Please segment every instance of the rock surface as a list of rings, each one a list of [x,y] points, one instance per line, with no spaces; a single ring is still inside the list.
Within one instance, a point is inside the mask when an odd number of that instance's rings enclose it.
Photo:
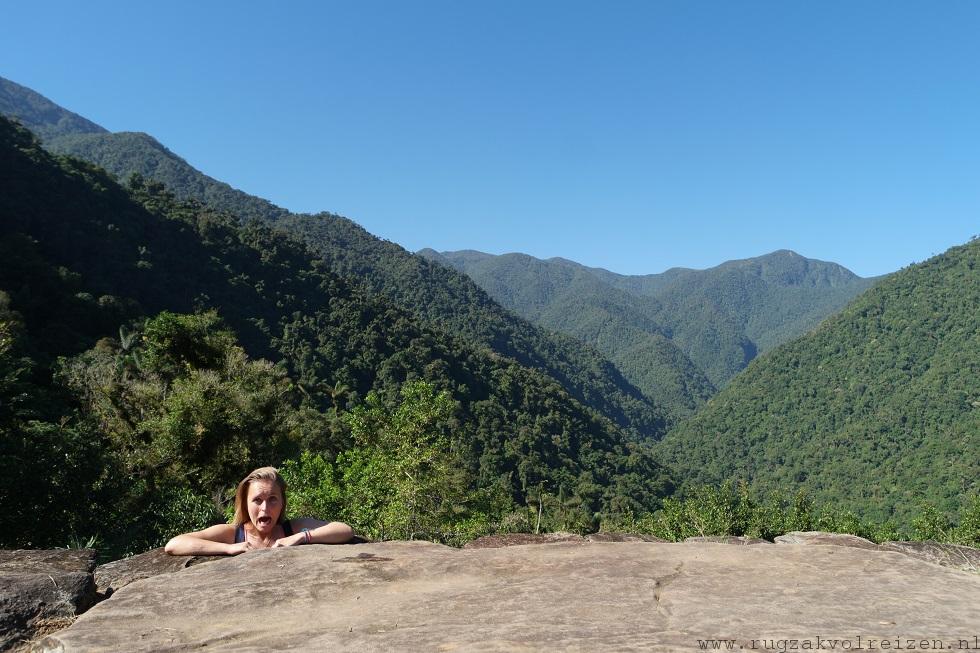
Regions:
[[[728,544],[743,545],[770,544],[772,543],[764,539],[744,536],[698,536],[686,538],[684,542],[702,542]]]
[[[881,545],[882,550],[898,551],[908,555],[944,566],[969,572],[980,573],[980,549],[953,544],[948,544],[931,541],[917,541],[915,542],[886,542]]]
[[[97,599],[92,573],[95,566],[95,551],[90,549],[64,549],[60,550],[0,550],[0,650],[22,647],[33,638],[66,627],[77,614],[89,608]]]
[[[58,651],[242,650],[473,651],[595,651],[700,650],[698,640],[731,639],[735,648],[765,650],[765,641],[793,639],[810,642],[809,649],[833,639],[851,642],[836,648],[868,648],[868,639],[934,638],[951,644],[980,635],[980,575],[940,567],[895,551],[833,546],[728,546],[712,543],[589,542],[580,540],[521,546],[459,550],[421,542],[393,542],[340,547],[314,546],[262,550],[130,583],[78,619],[69,629],[45,638],[35,650]]]
[[[869,549],[878,549],[880,546],[869,540],[855,535],[814,531],[803,532],[799,531],[794,531],[774,538],[776,544],[828,545]]]
[[[792,532],[775,538],[775,544],[829,545],[898,552],[946,567],[976,573],[980,572],[980,549],[960,545],[928,541],[889,541],[878,545],[866,539],[853,535],[813,531],[809,532]]]
[[[510,533],[484,536],[473,540],[463,545],[464,549],[500,548],[504,547],[535,544],[544,544],[560,542],[584,542],[585,538],[578,534],[560,532],[556,533],[531,534],[525,533]]]
[[[666,540],[651,535],[617,532],[600,532],[591,534],[584,535],[585,540],[592,542],[657,542],[666,543]]]
[[[223,556],[176,556],[167,554],[162,547],[147,552],[101,565],[96,568],[94,576],[97,590],[102,596],[107,597],[117,590],[135,581],[165,573],[173,573],[191,566],[223,558]]]

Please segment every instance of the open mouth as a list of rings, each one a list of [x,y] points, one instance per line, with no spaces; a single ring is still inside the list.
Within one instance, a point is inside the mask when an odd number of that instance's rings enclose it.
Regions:
[[[269,526],[272,522],[271,517],[266,516],[262,516],[257,519],[257,526]]]

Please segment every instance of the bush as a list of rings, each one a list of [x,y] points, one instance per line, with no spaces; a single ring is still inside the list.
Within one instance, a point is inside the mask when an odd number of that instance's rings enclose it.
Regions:
[[[805,490],[800,489],[790,502],[774,493],[764,501],[758,501],[751,496],[745,484],[730,481],[718,486],[699,486],[683,498],[672,497],[664,500],[661,510],[635,517],[630,513],[604,521],[603,529],[613,526],[620,530],[651,534],[670,541],[677,541],[696,536],[745,536],[762,538],[770,541],[786,532],[815,530],[852,534],[877,542],[907,539],[894,523],[875,524],[863,521],[851,511],[835,511],[823,506],[819,511],[814,505]],[[915,539],[927,539],[976,545],[980,540],[980,498],[975,498],[962,512],[959,525],[954,528],[947,517],[930,506],[924,506],[920,515],[912,524]]]
[[[331,462],[321,455],[308,452],[282,465],[281,471],[289,487],[290,514],[342,520],[350,524],[356,531],[373,539],[426,539],[451,544],[460,544],[468,539],[492,532],[496,526],[492,515],[502,514],[500,492],[494,489],[474,490],[468,473],[446,428],[455,408],[448,392],[437,393],[431,384],[419,381],[403,385],[398,403],[387,407],[377,394],[369,394],[364,404],[353,409],[349,416],[355,447],[340,454]]]
[[[920,513],[911,521],[913,539],[920,540],[931,540],[943,542],[952,540],[953,528],[948,517],[931,504],[923,504],[920,509]]]
[[[953,541],[960,544],[976,547],[980,547],[980,495],[973,497],[967,505],[965,505],[960,514],[959,523],[953,532]]]

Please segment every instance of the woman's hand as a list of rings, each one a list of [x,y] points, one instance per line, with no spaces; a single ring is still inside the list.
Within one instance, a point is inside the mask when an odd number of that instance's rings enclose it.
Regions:
[[[254,548],[249,542],[245,541],[246,542],[240,542],[227,545],[226,551],[227,555],[237,555],[251,550]]]
[[[307,542],[307,536],[305,532],[299,532],[287,537],[281,538],[274,543],[273,548],[302,545]]]
[[[294,529],[308,529],[310,536],[308,542],[312,544],[340,544],[348,542],[354,537],[354,530],[348,525],[341,522],[328,522],[307,518],[290,520]]]

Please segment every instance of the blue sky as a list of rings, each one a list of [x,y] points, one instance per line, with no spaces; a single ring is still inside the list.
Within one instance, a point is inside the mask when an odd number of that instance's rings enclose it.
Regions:
[[[675,266],[702,268],[783,248],[842,264],[864,276],[886,273],[943,251],[980,231],[980,3],[844,2],[717,2],[320,2],[16,3],[5,6],[0,73],[114,131],[147,131],[205,173],[295,211],[332,210],[407,248],[463,249],[559,256],[629,274],[653,273]]]

